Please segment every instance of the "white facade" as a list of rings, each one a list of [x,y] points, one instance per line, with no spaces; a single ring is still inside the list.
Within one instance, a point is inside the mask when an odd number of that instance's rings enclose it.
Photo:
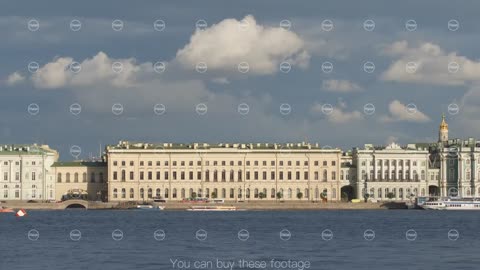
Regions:
[[[47,145],[33,145],[6,145],[0,146],[0,200],[53,200],[55,197],[55,176],[51,166],[58,158],[58,153],[54,150],[50,149]]]
[[[365,145],[364,149],[354,149],[354,162],[357,167],[357,171],[356,194],[357,198],[364,198],[366,193],[368,197],[380,200],[385,200],[389,199],[398,200],[406,200],[412,196],[429,196],[429,186],[439,186],[439,181],[438,177],[439,169],[431,166],[429,150],[424,146],[409,144],[405,148],[393,143],[385,147],[375,147],[372,145]]]

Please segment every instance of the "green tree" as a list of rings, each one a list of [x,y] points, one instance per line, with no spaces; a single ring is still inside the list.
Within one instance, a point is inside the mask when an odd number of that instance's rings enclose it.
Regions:
[[[217,194],[214,190],[211,194],[212,199],[216,199],[217,198]]]
[[[296,195],[299,200],[301,200],[303,197],[303,193],[302,192],[298,192],[297,195]]]
[[[393,199],[395,197],[394,193],[390,192],[385,196],[389,199]]]
[[[258,196],[259,196],[260,199],[262,199],[266,198],[266,194],[262,192],[260,192]]]
[[[282,199],[283,195],[281,192],[277,192],[276,194],[276,198],[278,199]]]
[[[197,196],[196,192],[192,192],[191,198],[194,199],[198,198],[197,197]]]

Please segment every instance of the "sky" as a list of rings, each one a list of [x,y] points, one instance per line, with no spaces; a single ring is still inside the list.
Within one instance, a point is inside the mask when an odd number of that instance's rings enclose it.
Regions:
[[[480,137],[480,64],[478,48],[480,41],[480,2],[476,1],[335,1],[286,1],[279,0],[245,1],[117,1],[0,1],[0,143],[42,143],[58,150],[62,160],[98,155],[99,149],[122,140],[134,141],[187,143],[194,142],[295,142],[304,141],[347,150],[369,143],[379,145],[394,143],[437,142],[439,125],[443,112],[449,125],[451,138]],[[77,146],[74,156],[69,150]]]

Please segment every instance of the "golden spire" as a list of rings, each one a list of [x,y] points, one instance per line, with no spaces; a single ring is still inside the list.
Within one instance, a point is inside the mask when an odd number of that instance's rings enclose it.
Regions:
[[[448,125],[445,120],[445,114],[442,114],[442,121],[440,125],[440,130],[448,130]]]

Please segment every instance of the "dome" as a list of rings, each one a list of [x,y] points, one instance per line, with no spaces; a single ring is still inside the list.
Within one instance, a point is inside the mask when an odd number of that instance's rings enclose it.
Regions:
[[[440,125],[440,130],[448,130],[448,125],[445,120],[445,115],[442,115],[442,121]]]

